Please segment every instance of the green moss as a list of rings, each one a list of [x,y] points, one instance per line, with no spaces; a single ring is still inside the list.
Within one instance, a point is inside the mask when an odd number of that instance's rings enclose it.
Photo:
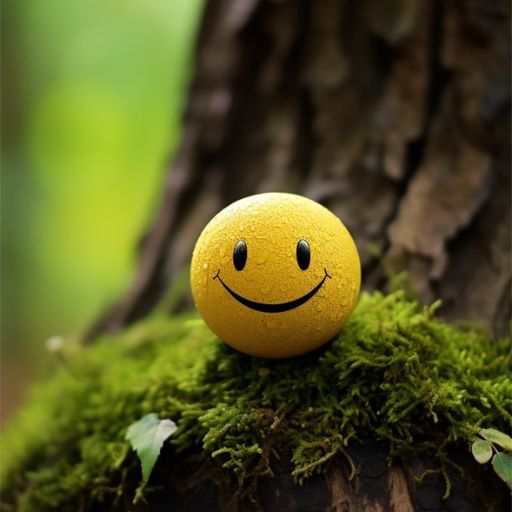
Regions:
[[[447,464],[446,447],[455,442],[468,443],[482,425],[507,430],[511,424],[512,386],[509,371],[511,360],[508,340],[493,342],[476,326],[444,324],[434,318],[435,307],[423,308],[399,292],[386,296],[379,294],[363,295],[353,315],[339,336],[323,350],[290,360],[272,361],[242,355],[221,344],[196,316],[148,319],[117,336],[104,338],[89,348],[65,347],[54,377],[34,391],[29,403],[3,435],[2,479],[5,499],[19,510],[72,510],[133,495],[141,477],[137,459],[124,438],[128,425],[150,412],[175,421],[180,427],[170,441],[176,452],[196,452],[213,459],[242,482],[251,472],[261,470],[270,446],[278,445],[291,452],[295,478],[300,480],[323,468],[336,453],[344,453],[348,445],[369,436],[390,441],[391,455],[411,450],[425,451]]]

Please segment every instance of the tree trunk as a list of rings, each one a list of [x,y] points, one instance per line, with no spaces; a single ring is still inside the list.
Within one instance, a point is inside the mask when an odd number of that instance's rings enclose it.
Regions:
[[[319,1],[210,0],[207,4],[198,41],[195,75],[190,89],[180,145],[165,182],[162,203],[141,245],[139,265],[131,287],[101,322],[100,328],[117,329],[153,310],[174,278],[187,266],[195,240],[206,223],[221,208],[242,196],[265,191],[288,191],[306,195],[326,205],[344,220],[354,237],[361,253],[365,288],[386,288],[391,274],[407,269],[421,300],[442,299],[444,317],[482,322],[495,336],[505,332],[510,314],[510,65],[510,3],[503,1],[411,0]]]
[[[313,475],[301,485],[295,484],[290,474],[292,469],[288,455],[281,454],[279,459],[271,458],[271,473],[264,474],[252,484],[252,488],[237,492],[236,483],[225,479],[212,479],[211,474],[216,469],[198,465],[197,459],[181,457],[178,461],[167,448],[155,468],[156,475],[151,482],[160,489],[147,497],[147,502],[140,505],[136,512],[161,512],[172,510],[183,512],[219,511],[226,512],[414,512],[509,512],[511,504],[503,483],[460,451],[450,453],[451,460],[463,469],[463,474],[452,468],[448,470],[451,488],[449,496],[445,498],[446,484],[440,472],[428,473],[420,485],[417,480],[418,476],[436,465],[435,461],[423,457],[409,456],[387,465],[388,444],[368,439],[363,445],[355,445],[347,451],[356,470],[355,477],[347,458],[338,456],[333,460],[329,470],[324,474]]]
[[[478,0],[369,0],[354,2],[347,0],[209,0],[206,5],[197,47],[196,70],[188,97],[181,143],[166,178],[161,205],[141,243],[139,264],[131,287],[94,329],[117,330],[158,307],[168,308],[165,293],[187,268],[194,243],[203,227],[216,212],[240,197],[266,191],[285,191],[303,194],[324,204],[342,219],[352,233],[360,250],[365,288],[388,288],[393,275],[406,269],[421,301],[443,300],[443,317],[481,322],[496,336],[506,331],[511,309],[510,222],[510,2]],[[332,472],[309,510],[483,510],[481,504],[461,489],[457,497],[465,503],[428,504],[428,499],[440,500],[444,491],[441,479],[427,495],[414,494],[408,471],[394,466],[357,487]],[[280,478],[268,492],[269,503],[279,504],[288,488]],[[363,467],[384,464],[385,455],[360,459]],[[267,510],[307,510],[287,503]],[[367,497],[368,482],[373,482],[373,497]]]

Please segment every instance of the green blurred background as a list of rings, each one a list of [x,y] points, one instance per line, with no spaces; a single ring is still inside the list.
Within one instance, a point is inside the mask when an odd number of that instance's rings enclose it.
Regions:
[[[57,335],[68,335],[82,330],[125,288],[134,269],[137,240],[150,219],[159,196],[165,167],[177,142],[188,77],[191,71],[195,33],[201,12],[202,0],[9,0],[3,3],[2,114],[2,284],[1,289],[2,341],[2,419],[6,418],[21,400],[28,385],[44,371],[47,339]]]

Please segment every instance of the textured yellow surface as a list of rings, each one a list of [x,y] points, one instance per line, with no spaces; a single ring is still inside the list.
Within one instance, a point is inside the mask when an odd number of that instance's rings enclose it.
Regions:
[[[191,286],[196,305],[208,325],[216,335],[233,348],[254,356],[273,358],[290,357],[308,352],[324,344],[336,335],[351,312],[358,298],[360,286],[360,263],[358,253],[351,235],[339,219],[324,207],[313,201],[297,195],[281,193],[265,193],[244,198],[228,206],[211,220],[200,235],[193,252],[191,268]],[[323,284],[316,293],[303,304],[283,312],[264,312],[255,310],[241,303],[228,292],[223,283],[236,294],[251,301],[263,304],[288,303],[304,296],[316,288],[324,280]],[[296,257],[297,243],[305,239],[310,246],[311,258],[309,268],[300,270]],[[233,251],[240,239],[246,242],[247,258],[245,267],[241,270],[234,268]]]

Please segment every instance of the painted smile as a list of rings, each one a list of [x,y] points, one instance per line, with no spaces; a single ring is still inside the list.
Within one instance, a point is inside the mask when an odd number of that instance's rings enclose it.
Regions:
[[[327,278],[331,278],[326,269],[324,269],[325,274],[322,280],[318,284],[318,285],[305,295],[297,299],[288,302],[276,304],[268,304],[251,301],[239,295],[228,287],[223,281],[220,276],[220,268],[213,279],[217,279],[232,297],[245,306],[257,311],[269,313],[275,313],[284,312],[300,306],[305,303],[317,293],[323,285]]]

